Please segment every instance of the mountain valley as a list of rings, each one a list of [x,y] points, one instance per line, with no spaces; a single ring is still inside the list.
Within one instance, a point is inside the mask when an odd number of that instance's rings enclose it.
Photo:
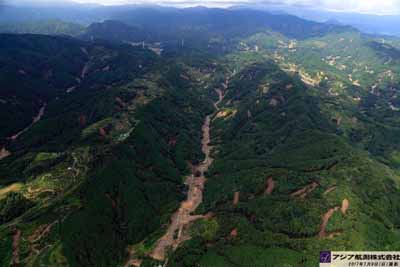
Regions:
[[[307,21],[290,15],[275,15],[259,11],[198,8],[179,9],[146,7],[136,10],[115,10],[106,18],[86,26],[57,21],[45,26],[20,26],[0,36],[0,266],[199,266],[206,267],[317,266],[320,250],[348,251],[395,251],[400,249],[400,39],[362,33],[352,27]]]

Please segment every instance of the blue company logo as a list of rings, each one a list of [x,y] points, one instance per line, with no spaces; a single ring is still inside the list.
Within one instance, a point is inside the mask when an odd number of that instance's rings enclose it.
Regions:
[[[331,252],[329,251],[320,251],[320,263],[331,263]]]

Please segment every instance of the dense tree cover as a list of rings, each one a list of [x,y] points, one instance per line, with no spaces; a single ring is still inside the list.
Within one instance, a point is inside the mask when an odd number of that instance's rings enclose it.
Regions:
[[[86,25],[96,23],[93,28],[99,29],[103,27],[107,28],[108,21],[104,25],[96,24],[100,21],[119,20],[135,27],[137,33],[146,33],[146,39],[156,41],[164,41],[178,40],[183,37],[193,42],[198,41],[205,41],[211,37],[234,38],[243,37],[251,33],[255,33],[265,28],[269,28],[276,32],[280,32],[289,37],[300,39],[323,35],[329,32],[342,32],[350,27],[330,24],[319,23],[298,18],[292,15],[280,14],[275,14],[265,11],[245,8],[229,9],[223,9],[198,7],[182,9],[156,6],[125,6],[121,7],[109,6],[63,6],[63,8],[50,6],[46,8],[34,7],[15,7],[10,5],[3,7],[5,15],[0,18],[0,24],[12,23],[17,26],[5,28],[17,29],[20,33],[19,28],[31,30],[37,29],[41,32],[27,32],[45,34],[49,32],[58,32],[56,28],[60,28],[60,23],[54,25],[51,30],[37,21],[59,20]],[[110,35],[110,41],[121,35],[121,40],[130,41],[128,37],[137,38],[130,33],[125,34],[127,27],[120,25],[119,29]],[[73,24],[61,24],[61,30],[66,26],[68,32],[74,28]]]
[[[314,83],[315,89],[311,88],[312,94],[318,96],[319,105],[323,113],[336,123],[338,133],[348,139],[352,144],[369,151],[378,159],[386,164],[396,165],[398,127],[397,112],[398,112],[397,101],[399,78],[397,74],[399,70],[399,51],[393,38],[377,38],[353,31],[349,32],[328,34],[322,37],[293,41],[275,33],[268,32],[255,35],[247,39],[245,43],[250,47],[257,45],[260,49],[259,53],[272,58],[283,68],[297,73],[308,82]]]
[[[111,42],[136,42],[139,46],[141,41],[148,41],[148,37],[152,34],[147,33],[141,29],[127,25],[119,21],[109,20],[103,22],[91,24],[80,37],[81,38],[93,41],[96,40],[101,40]]]
[[[0,214],[1,216],[0,223],[3,224],[12,220],[16,218],[21,215],[32,206],[32,203],[21,194],[12,192],[8,194],[4,198],[0,200]]]
[[[11,154],[0,161],[0,211],[3,220],[0,226],[0,265],[6,265],[11,261],[13,236],[21,230],[19,258],[26,266],[119,266],[127,259],[128,249],[144,260],[142,266],[154,266],[157,262],[146,256],[162,233],[187,190],[182,182],[191,165],[201,161],[201,126],[206,115],[214,112],[212,101],[219,99],[214,89],[223,89],[224,98],[211,122],[211,142],[214,161],[207,174],[203,203],[196,212],[209,215],[192,223],[187,231],[192,237],[174,252],[169,252],[168,266],[316,266],[319,250],[399,250],[400,205],[397,169],[399,165],[398,118],[399,49],[396,41],[365,36],[349,28],[315,23],[284,15],[269,15],[256,11],[205,10],[197,8],[184,11],[143,9],[134,17],[128,12],[118,17],[130,26],[112,20],[92,25],[87,34],[80,37],[91,42],[69,38],[35,35],[0,35],[0,85],[1,143]],[[47,107],[40,120],[13,141],[6,138],[29,125],[45,102]],[[322,216],[331,209],[335,209],[322,232]],[[120,42],[136,42],[144,39],[147,43],[144,48]],[[164,49],[160,56],[148,49],[147,45]],[[232,203],[236,193],[239,203]],[[348,208],[342,213],[343,202]]]
[[[31,21],[16,23],[0,23],[0,32],[3,33],[33,34],[59,35],[77,36],[77,35],[81,34],[85,31],[85,27],[79,24],[65,22],[61,20],[57,19],[50,20],[45,20]]]
[[[296,266],[316,266],[319,250],[362,250],[397,249],[399,245],[397,227],[399,214],[397,177],[396,173],[349,144],[349,140],[338,134],[335,123],[320,110],[319,98],[313,95],[297,77],[292,78],[280,70],[273,62],[250,64],[232,78],[224,100],[223,110],[234,110],[234,115],[214,119],[213,142],[218,152],[206,185],[202,212],[212,212],[219,225],[218,231],[213,239],[197,238],[178,249],[168,266],[192,266],[191,262],[197,262],[202,266]],[[350,207],[346,215],[337,210],[328,222],[326,231],[337,234],[333,239],[319,237],[322,216],[333,207],[341,207],[344,199],[349,199]],[[315,182],[317,186],[302,199],[291,194]],[[275,187],[270,195],[265,193],[269,178],[273,179]],[[234,192],[240,192],[240,202],[233,205]]]
[[[79,50],[84,48],[88,54],[90,67],[72,92],[61,92],[48,100],[45,116],[15,141],[7,143],[7,148],[14,154],[1,161],[1,183],[7,189],[12,182],[23,181],[26,185],[17,196],[27,196],[36,206],[26,205],[19,201],[12,202],[14,195],[8,194],[4,213],[5,223],[20,216],[19,226],[25,237],[33,235],[38,226],[49,225],[49,239],[40,239],[40,257],[26,257],[28,264],[69,264],[73,266],[107,266],[118,264],[127,257],[126,247],[147,238],[151,234],[157,234],[184,196],[183,176],[188,173],[188,162],[199,162],[203,157],[200,146],[202,122],[205,116],[212,111],[211,103],[198,88],[195,81],[182,74],[189,70],[184,63],[180,65],[168,59],[163,61],[147,49],[105,44],[89,45],[72,40],[38,36],[38,40],[48,38],[58,45],[72,43]],[[36,36],[15,36],[17,42],[25,40],[29,44]],[[1,258],[6,262],[9,250],[3,249]],[[37,50],[47,54],[49,48],[36,46]],[[29,238],[25,244],[28,252],[33,245]],[[10,239],[4,238],[0,247],[6,247]],[[1,230],[3,238],[9,234],[6,227]],[[13,207],[11,214],[9,207],[13,203],[19,207]],[[98,242],[104,238],[110,242]],[[27,57],[14,53],[22,58]]]
[[[172,87],[165,97],[154,101],[139,112],[137,119],[140,120],[133,134],[124,142],[114,148],[98,160],[101,164],[80,192],[84,202],[85,208],[75,215],[69,218],[63,231],[68,253],[73,253],[71,264],[83,266],[108,266],[119,263],[126,256],[124,248],[129,244],[135,244],[146,238],[149,234],[155,231],[164,223],[168,221],[169,214],[175,210],[183,196],[181,190],[182,177],[187,171],[186,160],[199,161],[202,157],[199,146],[200,140],[200,129],[205,112],[201,110],[203,103],[191,99],[183,89],[175,91]],[[111,242],[98,242],[99,238],[105,238]]]
[[[155,61],[155,56],[151,51],[127,46],[114,46],[106,44],[92,45],[68,38],[31,35],[2,35],[0,60],[1,64],[0,86],[1,90],[1,130],[0,134],[1,142],[4,143],[6,137],[9,137],[30,124],[38,112],[43,103],[49,103],[48,109],[52,109],[52,103],[56,106],[64,105],[63,101],[69,101],[68,104],[80,107],[82,101],[93,98],[102,98],[92,92],[84,92],[88,95],[70,96],[57,102],[50,102],[64,95],[68,95],[68,92],[104,88],[111,85],[126,83],[130,79],[147,72]]]
[[[45,36],[23,35],[1,35],[0,50],[1,73],[0,79],[1,97],[2,101],[0,105],[1,123],[0,137],[3,139],[12,135],[32,122],[32,117],[36,116],[41,105],[57,95],[60,91],[65,90],[74,85],[75,81],[84,65],[87,57],[80,49],[80,43],[72,40]]]

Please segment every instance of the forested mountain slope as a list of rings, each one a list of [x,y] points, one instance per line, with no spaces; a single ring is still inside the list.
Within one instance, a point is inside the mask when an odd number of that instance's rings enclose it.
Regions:
[[[21,97],[13,97],[19,102],[42,93],[47,104],[43,117],[15,139],[5,139],[2,152],[9,151],[10,155],[2,155],[1,166],[1,264],[5,265],[18,259],[26,265],[77,266],[107,266],[116,264],[126,257],[126,247],[157,231],[162,223],[167,221],[169,213],[173,211],[182,197],[182,175],[188,171],[187,161],[195,162],[202,158],[200,150],[201,126],[203,118],[211,106],[187,73],[185,65],[174,62],[166,62],[148,50],[124,46],[108,47],[100,44],[90,45],[68,39],[36,36],[7,36],[7,41],[14,44],[13,58],[31,59],[26,53],[41,56],[43,52],[47,57],[38,58],[29,65],[16,61],[6,70],[18,76],[20,66],[40,65],[25,70],[30,86],[37,79],[47,85],[36,93],[30,88],[21,88]],[[58,69],[57,53],[62,48],[79,54],[76,70]],[[16,128],[25,127],[13,113],[1,112],[8,120],[7,124]],[[45,48],[38,45],[17,50],[18,44],[33,44],[47,39]],[[48,80],[39,75],[48,68],[53,69],[53,76]],[[51,82],[57,82],[58,74],[66,80],[54,89]],[[10,249],[14,239],[21,248],[18,253]],[[69,63],[74,63],[71,55],[62,59]],[[13,79],[12,75],[6,75],[3,80]],[[30,71],[39,71],[38,77]],[[8,101],[6,93],[1,96]],[[23,113],[28,120],[31,115]]]
[[[316,266],[319,250],[398,250],[400,217],[398,100],[400,51],[398,39],[364,35],[351,28],[314,23],[293,17],[266,16],[262,14],[198,8],[162,11],[151,9],[137,17],[121,16],[121,21],[108,21],[92,25],[79,39],[38,35],[0,35],[0,113],[2,117],[0,173],[0,264],[5,267],[18,262],[23,266],[129,266],[159,266]],[[182,27],[166,26],[166,18],[175,26],[181,21]],[[162,242],[178,244],[171,249]],[[152,18],[156,19],[151,27],[147,23]]]
[[[4,13],[10,14],[17,12],[14,16],[10,15],[0,18],[0,32],[15,33],[33,33],[57,35],[58,34],[76,36],[82,34],[84,38],[92,38],[113,41],[122,41],[135,42],[139,41],[162,42],[166,43],[175,42],[181,43],[182,39],[193,46],[197,43],[207,47],[207,43],[211,41],[229,47],[229,42],[221,42],[225,40],[239,39],[266,29],[281,33],[290,38],[301,39],[322,36],[328,33],[348,31],[352,27],[307,21],[291,15],[275,14],[264,11],[249,9],[225,9],[196,7],[182,9],[157,6],[137,6],[133,5],[120,7],[106,6],[99,6],[80,8],[66,6],[64,13],[60,12],[61,6],[51,13],[52,7],[41,10],[41,18],[37,18],[38,11],[29,7],[23,8],[16,8],[9,6],[4,8]]]
[[[194,238],[173,254],[171,266],[191,266],[189,262],[198,262],[200,266],[293,266],[314,266],[318,264],[318,253],[322,250],[390,250],[399,248],[399,202],[398,173],[370,157],[367,153],[354,147],[337,130],[336,122],[323,114],[319,107],[320,98],[307,93],[308,89],[298,77],[290,77],[273,63],[268,62],[254,62],[233,76],[226,91],[221,111],[214,117],[212,130],[215,162],[210,170],[201,213],[213,213],[209,229],[219,229],[208,234],[201,224],[194,225],[191,231]]]
[[[75,36],[81,34],[85,31],[85,27],[79,24],[65,22],[61,20],[57,19],[52,19],[48,20],[44,20],[30,21],[15,23],[0,23],[0,32],[5,33],[37,34],[56,35],[62,35]]]

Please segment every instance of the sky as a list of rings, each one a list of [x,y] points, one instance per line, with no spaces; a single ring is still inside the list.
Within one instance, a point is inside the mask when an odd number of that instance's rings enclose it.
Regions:
[[[361,13],[387,15],[392,14],[400,14],[400,0],[73,0],[71,1],[82,3],[94,3],[108,5],[133,4],[156,4],[177,6],[184,7],[201,5],[211,7],[228,7],[230,6],[247,4],[254,5],[268,5],[272,4],[277,5],[282,5],[298,7],[303,7],[333,11],[356,12]],[[56,3],[61,0],[29,0],[35,2],[39,2],[43,1]],[[9,1],[16,1],[14,0],[6,0]]]
[[[400,0],[74,0],[76,1],[86,3],[99,3],[108,5],[130,3],[178,5],[187,6],[193,6],[197,5],[226,7],[228,6],[246,4],[280,4],[292,6],[307,6],[305,7],[324,9],[334,11],[340,11],[353,12],[377,14],[400,14]]]

